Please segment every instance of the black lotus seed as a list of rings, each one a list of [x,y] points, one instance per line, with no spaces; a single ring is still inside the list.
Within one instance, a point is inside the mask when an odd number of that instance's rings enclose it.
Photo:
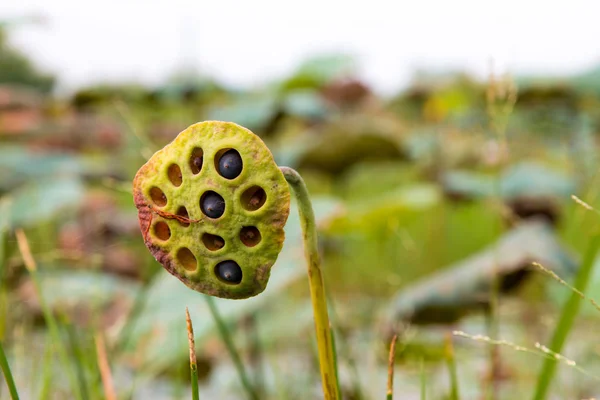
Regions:
[[[215,272],[218,278],[228,283],[237,284],[241,283],[242,277],[242,271],[240,267],[236,262],[231,260],[227,260],[219,263],[215,268]]]
[[[243,162],[241,157],[237,150],[231,149],[224,153],[219,160],[219,174],[227,179],[233,179],[240,175],[243,167]]]
[[[222,216],[224,212],[225,208],[225,202],[223,198],[218,194],[212,191],[208,191],[202,196],[200,204],[202,212],[206,215],[211,218],[218,218]]]

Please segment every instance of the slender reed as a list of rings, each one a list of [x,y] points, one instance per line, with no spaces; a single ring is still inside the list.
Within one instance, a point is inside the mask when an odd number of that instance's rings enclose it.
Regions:
[[[346,331],[340,323],[340,319],[337,313],[335,303],[330,293],[326,293],[332,320],[331,329],[334,334],[333,339],[335,343],[336,351],[336,370],[339,382],[339,369],[337,357],[338,349],[342,349],[351,376],[352,390],[353,395],[356,400],[364,400],[365,396],[362,389],[360,379],[360,375],[352,349],[348,342],[348,336]]]
[[[423,357],[421,357],[420,364],[420,400],[426,400],[427,395],[426,394],[427,392],[426,387],[427,389],[426,382],[427,384],[425,369],[424,361]]]
[[[68,344],[69,344],[73,362],[82,398],[86,400],[90,398],[88,388],[84,367],[82,361],[86,359],[79,345],[75,329],[72,323],[71,324],[66,315],[62,315],[62,322],[67,334]]]
[[[11,371],[10,367],[3,348],[2,342],[0,340],[0,367],[4,375],[6,383],[8,387],[10,395],[12,400],[19,400],[19,397]]]
[[[591,238],[581,266],[576,276],[573,286],[577,291],[573,291],[562,309],[560,318],[553,334],[549,348],[553,352],[560,354],[572,327],[579,310],[582,299],[579,293],[584,293],[587,287],[591,277],[595,260],[600,246],[600,233],[595,233]],[[557,364],[557,359],[546,358],[538,376],[537,384],[533,398],[536,400],[543,400],[547,398],[548,392],[553,379]]]
[[[53,342],[57,349],[60,360],[64,367],[68,378],[73,389],[74,394],[78,400],[83,400],[80,388],[74,372],[70,366],[67,350],[65,345],[61,337],[58,323],[51,310],[44,298],[37,272],[37,264],[33,258],[25,232],[21,228],[15,231],[18,246],[26,268],[30,274],[36,293],[38,297],[44,318],[48,326]]]
[[[451,400],[459,400],[460,396],[459,393],[459,389],[457,373],[455,360],[454,355],[454,351],[452,337],[450,334],[446,337],[445,348],[445,356],[448,369],[450,377],[451,390],[449,398]]]
[[[248,397],[253,400],[258,400],[259,398],[254,388],[251,383],[240,356],[235,347],[229,330],[222,318],[215,303],[214,298],[210,296],[203,296],[208,305],[213,318],[217,326],[220,335],[234,363],[240,379]]]
[[[112,375],[109,364],[105,345],[104,340],[100,332],[95,335],[95,341],[98,365],[100,370],[102,382],[104,390],[105,400],[116,400],[117,398],[113,383]]]
[[[396,348],[397,338],[398,340],[397,334],[395,334],[392,339],[390,345],[389,355],[388,360],[388,370],[387,391],[386,400],[393,400],[393,390],[394,368]]]
[[[188,308],[186,306],[186,323],[188,336],[189,350],[190,364],[190,368],[192,392],[192,400],[199,400],[198,375],[196,354],[195,351],[195,344],[193,328],[192,321],[189,312]]]

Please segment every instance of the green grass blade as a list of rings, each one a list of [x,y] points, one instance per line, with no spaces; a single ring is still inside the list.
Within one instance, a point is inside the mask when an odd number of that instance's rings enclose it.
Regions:
[[[203,296],[208,304],[212,316],[218,329],[220,335],[233,361],[239,377],[248,397],[253,400],[258,400],[257,393],[251,384],[244,366],[241,360],[241,358],[233,343],[229,329],[223,320],[212,297],[208,296]]]
[[[50,398],[50,387],[52,379],[52,366],[53,360],[52,358],[53,354],[52,350],[51,339],[46,339],[44,354],[43,359],[43,370],[41,378],[41,387],[39,391],[38,399],[45,399]]]
[[[27,239],[23,230],[17,228],[16,235],[19,249],[22,255],[25,265],[28,270],[34,286],[35,292],[37,294],[42,312],[54,344],[57,350],[60,359],[77,400],[83,400],[79,388],[77,380],[69,362],[66,347],[60,335],[59,325],[45,299],[42,292],[41,285],[37,271],[37,265],[31,253]]]
[[[190,365],[191,380],[192,392],[192,400],[199,400],[198,375],[197,366],[197,362],[195,348],[195,342],[192,321],[187,306],[186,309],[186,324],[187,328],[189,349]]]
[[[132,308],[128,315],[117,342],[114,347],[114,352],[117,354],[123,351],[127,347],[132,336],[132,332],[134,331],[136,323],[138,322],[138,318],[146,303],[148,289],[152,280],[148,280],[139,290],[136,294]]]
[[[258,327],[258,317],[256,311],[244,319],[244,325],[248,334],[249,344],[249,354],[250,364],[253,369],[253,384],[256,391],[261,398],[264,397],[266,388],[263,367],[263,348],[259,330]]]
[[[12,375],[10,367],[3,348],[2,342],[0,340],[0,366],[3,372],[12,400],[18,400],[19,398],[17,390],[15,384],[14,379]]]
[[[67,337],[72,356],[73,362],[82,399],[86,400],[90,398],[88,391],[88,386],[83,363],[85,362],[85,357],[81,350],[76,334],[74,326],[67,320],[68,316],[63,316],[63,325],[67,333]]]
[[[8,307],[8,303],[7,299],[8,295],[8,288],[6,287],[5,278],[7,270],[8,258],[8,238],[9,234],[8,227],[8,218],[9,212],[8,205],[9,203],[5,200],[0,201],[0,339],[4,337],[7,323]]]
[[[459,400],[460,396],[459,393],[459,389],[457,373],[452,340],[452,338],[449,334],[446,338],[445,355],[447,365],[449,373],[451,386],[451,390],[449,398],[451,400]]]
[[[561,315],[552,337],[549,349],[560,354],[572,327],[579,310],[582,299],[578,293],[572,292],[569,298],[562,308]],[[600,234],[594,234],[590,240],[584,259],[575,279],[573,287],[581,292],[585,292],[593,271],[594,262],[596,258],[600,244]],[[546,399],[557,365],[556,359],[548,358],[544,361],[538,377],[536,389],[533,398],[536,400],[542,400]]]
[[[342,348],[344,353],[343,353],[351,376],[352,386],[352,395],[355,400],[364,400],[365,398],[361,386],[359,370],[356,364],[355,358],[348,343],[347,335],[340,323],[340,319],[336,309],[335,301],[328,291],[326,293],[331,319],[331,329],[336,335],[334,339],[340,344],[336,344],[336,352],[338,347]],[[336,355],[336,374],[337,372],[337,352]],[[337,376],[339,385],[339,373]],[[340,390],[338,387],[338,393]]]
[[[390,346],[388,362],[388,374],[387,391],[386,400],[393,400],[393,390],[394,368],[396,348],[397,339],[398,339],[397,335],[394,335],[391,341]]]
[[[426,377],[424,364],[424,360],[425,359],[421,358],[420,363],[420,399],[422,400],[426,400]]]

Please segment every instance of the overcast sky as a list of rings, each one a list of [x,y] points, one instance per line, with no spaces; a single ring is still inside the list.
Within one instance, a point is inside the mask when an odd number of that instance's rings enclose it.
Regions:
[[[89,82],[133,80],[150,83],[158,82],[182,65],[192,65],[228,84],[253,86],[288,73],[307,55],[328,52],[343,52],[357,55],[359,74],[381,92],[388,93],[406,83],[415,68],[445,69],[463,69],[484,77],[488,73],[491,58],[500,72],[548,74],[566,74],[580,71],[600,63],[600,1],[509,0],[493,1],[371,0],[367,1],[331,0],[278,1],[274,0],[195,0],[114,0],[92,1],[55,0],[0,0],[0,19],[33,14],[43,16],[47,22],[43,25],[22,26],[11,31],[12,42],[27,50],[40,65],[59,76],[62,88],[70,89]]]

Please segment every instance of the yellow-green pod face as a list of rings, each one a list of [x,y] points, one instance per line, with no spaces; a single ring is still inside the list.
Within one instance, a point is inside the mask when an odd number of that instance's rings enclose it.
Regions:
[[[265,289],[270,275],[270,270],[282,248],[284,240],[284,226],[289,215],[290,195],[288,185],[268,149],[259,137],[243,127],[227,122],[208,121],[195,124],[180,133],[176,139],[154,155],[138,172],[134,180],[133,193],[145,244],[154,256],[166,269],[189,287],[203,293],[223,298],[240,299],[257,295]]]

